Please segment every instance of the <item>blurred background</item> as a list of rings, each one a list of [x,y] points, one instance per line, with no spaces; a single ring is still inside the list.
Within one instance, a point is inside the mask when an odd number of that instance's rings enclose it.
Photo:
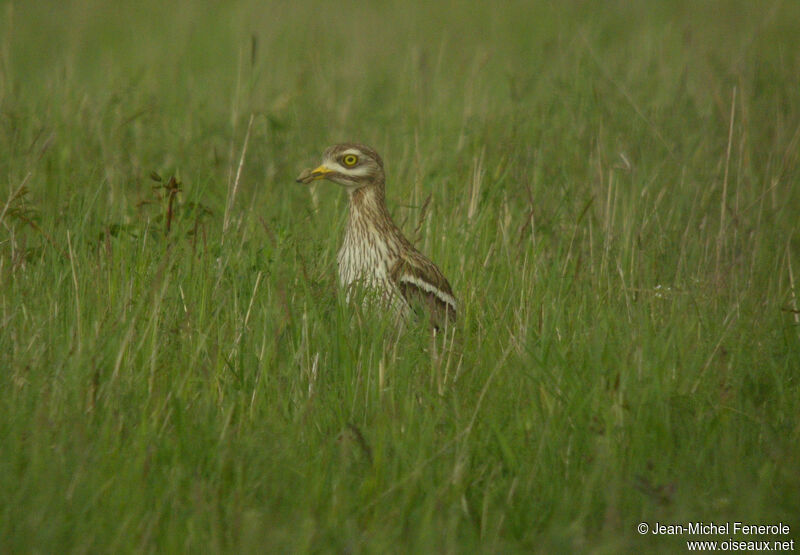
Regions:
[[[115,193],[154,170],[179,172],[195,180],[219,179],[230,170],[232,140],[241,143],[250,114],[256,114],[243,188],[276,191],[331,142],[356,139],[377,146],[402,182],[455,170],[457,179],[466,179],[472,159],[484,148],[490,158],[509,156],[518,181],[532,181],[524,172],[533,165],[548,177],[548,188],[589,176],[592,156],[616,160],[621,152],[638,167],[681,159],[674,167],[691,168],[699,160],[715,158],[726,147],[732,90],[737,87],[742,112],[739,123],[747,128],[740,168],[764,179],[765,165],[786,154],[797,125],[798,5],[793,2],[661,2],[656,5],[624,2],[444,2],[438,3],[346,2],[161,2],[6,2],[2,7],[0,98],[4,123],[2,172],[19,180],[27,168],[13,162],[41,151],[46,141],[48,165],[75,184],[103,178]],[[61,191],[57,183],[49,184],[49,192]],[[124,209],[116,202],[106,210]]]

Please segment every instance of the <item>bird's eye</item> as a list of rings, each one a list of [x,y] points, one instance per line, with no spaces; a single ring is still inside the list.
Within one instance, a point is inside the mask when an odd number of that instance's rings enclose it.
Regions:
[[[343,164],[348,167],[352,167],[356,165],[358,161],[358,157],[356,155],[352,154],[346,154],[342,159]]]

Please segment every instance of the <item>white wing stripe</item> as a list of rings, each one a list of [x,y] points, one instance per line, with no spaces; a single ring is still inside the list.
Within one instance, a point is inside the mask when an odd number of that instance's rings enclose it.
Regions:
[[[403,275],[398,278],[401,283],[404,282],[409,283],[421,289],[434,295],[446,304],[451,306],[455,310],[456,308],[456,301],[454,297],[440,290],[428,282],[421,280],[415,276],[411,275]]]

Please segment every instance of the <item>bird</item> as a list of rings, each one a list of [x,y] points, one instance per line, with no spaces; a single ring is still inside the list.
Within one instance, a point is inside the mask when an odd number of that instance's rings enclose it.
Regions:
[[[305,184],[324,179],[342,186],[349,196],[348,218],[342,244],[337,256],[339,284],[347,290],[359,284],[376,293],[382,301],[404,315],[414,312],[428,315],[431,325],[437,330],[456,322],[457,303],[450,284],[441,271],[432,261],[416,249],[394,222],[386,205],[385,192],[385,174],[383,160],[373,148],[359,143],[341,143],[329,147],[324,151],[321,164],[314,170],[305,169],[295,181]]]

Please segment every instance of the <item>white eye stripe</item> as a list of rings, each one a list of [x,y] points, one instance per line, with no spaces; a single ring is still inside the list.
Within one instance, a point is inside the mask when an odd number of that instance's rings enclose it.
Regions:
[[[367,176],[370,172],[369,168],[363,166],[355,168],[342,168],[342,173],[349,175],[358,176]]]
[[[345,166],[337,160],[329,160],[324,164],[328,167],[336,171],[345,175],[358,176],[365,176],[371,173],[371,170],[365,165],[354,167],[349,167]]]

